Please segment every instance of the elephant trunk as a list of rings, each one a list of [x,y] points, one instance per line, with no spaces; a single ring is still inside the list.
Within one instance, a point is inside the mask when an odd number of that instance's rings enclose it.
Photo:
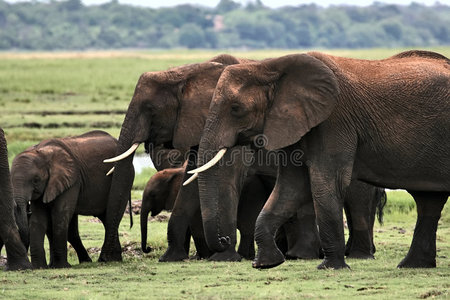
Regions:
[[[147,247],[147,235],[148,221],[148,217],[150,209],[148,205],[145,205],[144,201],[143,199],[142,203],[140,215],[141,235],[141,246],[142,250],[144,253],[148,253],[152,250],[151,247]]]
[[[240,164],[224,164],[223,161],[200,173],[199,172],[198,183],[201,209],[206,241],[210,249],[217,252],[223,252],[232,244],[236,242],[237,209],[241,185],[240,178],[240,173],[236,174],[239,170],[237,168]],[[217,154],[207,149],[215,149],[204,143],[200,145],[198,164],[201,167],[205,162],[209,160]],[[229,162],[230,157],[235,158],[233,153],[227,153],[223,159]]]
[[[24,205],[26,206],[18,205],[15,211],[15,215],[16,223],[18,226],[20,238],[26,249],[28,249],[30,241],[29,236],[29,230],[28,219],[29,217],[28,204]]]
[[[133,162],[134,152],[122,160],[116,162],[111,184],[107,206],[106,215],[105,239],[99,261],[121,261],[121,252],[120,243],[118,235],[118,228],[126,207],[128,201],[131,196],[131,190],[134,178],[134,171]],[[135,141],[135,132],[132,118],[128,112],[123,124],[119,138],[116,153],[117,156],[128,150]]]

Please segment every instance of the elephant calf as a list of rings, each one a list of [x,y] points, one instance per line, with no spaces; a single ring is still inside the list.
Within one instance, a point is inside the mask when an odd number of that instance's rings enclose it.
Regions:
[[[67,258],[67,241],[70,240],[75,249],[81,248],[86,252],[78,236],[77,219],[77,214],[97,216],[104,223],[106,207],[111,181],[110,177],[105,176],[110,167],[102,163],[104,159],[116,153],[117,140],[105,132],[101,131],[92,131],[80,136],[45,140],[38,144],[29,148],[15,157],[11,171],[15,201],[21,210],[26,210],[26,203],[31,202],[31,208],[32,214],[29,221],[30,251],[33,268],[47,268],[44,247],[44,239],[46,232],[50,242],[50,266],[55,268],[70,267]],[[91,260],[85,252],[86,260]],[[75,243],[70,238],[75,236]]]
[[[151,248],[147,246],[147,224],[149,211],[153,217],[157,215],[163,210],[172,210],[183,180],[185,173],[186,164],[182,167],[165,169],[158,172],[150,178],[144,190],[143,194],[140,219],[141,223],[141,237],[142,251],[146,253],[150,252]],[[263,187],[258,176],[252,175],[245,180],[240,202],[238,210],[237,225],[241,235],[240,245],[238,251],[239,255],[247,259],[253,259],[255,254],[254,243],[254,229],[256,217],[263,206],[268,196]],[[188,254],[189,250],[191,232],[188,230],[184,248]],[[197,249],[199,258],[205,258],[213,253],[205,253]],[[201,217],[199,214],[198,221],[201,222]]]
[[[151,211],[151,216],[156,216],[163,210],[172,210],[175,200],[181,185],[184,174],[185,167],[181,167],[179,168],[170,168],[159,171],[151,177],[147,183],[143,193],[140,216],[141,232],[141,237],[142,251],[146,253],[150,252],[151,248],[147,246],[147,235],[148,215]]]

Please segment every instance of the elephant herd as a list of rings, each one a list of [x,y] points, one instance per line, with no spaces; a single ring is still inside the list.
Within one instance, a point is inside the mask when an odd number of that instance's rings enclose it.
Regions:
[[[143,73],[139,79],[125,117],[118,141],[103,131],[93,131],[80,136],[46,140],[16,156],[9,173],[6,143],[2,130],[0,137],[0,236],[8,255],[7,268],[11,270],[28,268],[67,267],[67,241],[76,251],[80,262],[91,262],[78,233],[78,215],[93,215],[101,220],[105,228],[105,238],[98,261],[122,261],[118,228],[131,194],[134,177],[133,156],[138,146],[143,143],[159,172],[150,179],[144,191],[141,212],[142,252],[152,251],[147,244],[147,214],[156,215],[164,209],[172,210],[167,229],[168,246],[160,261],[180,261],[188,258],[190,238],[194,240],[198,258],[220,261],[252,259],[254,268],[272,268],[289,259],[324,258],[318,268],[347,268],[345,257],[374,258],[373,227],[377,213],[380,221],[385,200],[384,188],[405,189],[413,196],[417,206],[417,222],[409,252],[397,267],[436,267],[436,231],[441,212],[450,194],[450,60],[440,54],[413,49],[382,60],[349,59],[316,52],[290,55],[258,61],[237,58],[224,54],[203,62],[175,67],[164,71]],[[47,265],[43,244],[46,235],[50,242],[50,261]],[[350,231],[347,243],[344,238],[343,211]],[[239,246],[236,252],[237,228],[240,232]],[[30,246],[31,265],[26,254]]]

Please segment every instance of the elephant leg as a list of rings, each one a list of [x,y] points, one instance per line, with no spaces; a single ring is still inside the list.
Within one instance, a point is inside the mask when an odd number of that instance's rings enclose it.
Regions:
[[[32,267],[28,258],[26,249],[21,240],[17,230],[12,226],[8,231],[4,232],[7,239],[5,242],[5,246],[7,254],[7,258],[6,269],[8,271],[18,270],[31,269]]]
[[[182,186],[175,201],[171,216],[168,223],[167,235],[168,247],[165,253],[160,257],[159,261],[161,262],[180,261],[188,258],[188,253],[185,249],[185,244],[186,234],[189,228],[189,225],[196,212],[200,210],[200,203],[198,195],[198,188],[196,184],[190,184],[186,186]],[[183,181],[188,179],[190,175],[185,173]]]
[[[78,223],[78,215],[74,214],[69,224],[68,236],[68,240],[76,252],[79,260],[79,263],[88,262],[92,262],[92,261],[87,252],[87,251],[82,242],[79,234]]]
[[[346,245],[346,255],[351,258],[368,259],[373,259],[373,225],[375,217],[371,215],[375,215],[376,211],[372,207],[375,201],[374,197],[376,187],[354,180],[351,183],[347,189],[344,201],[344,205],[347,218],[347,222],[349,229],[349,239]]]
[[[288,243],[286,233],[284,228],[285,224],[284,224],[276,231],[275,240],[276,245],[279,250],[285,255],[288,250]]]
[[[119,238],[119,226],[127,205],[131,196],[131,190],[134,178],[134,169],[132,166],[133,155],[132,155],[116,163],[110,190],[109,195],[106,212],[105,227],[105,238],[98,261],[101,262],[122,261],[122,249]]]
[[[71,267],[67,260],[67,248],[69,225],[74,215],[79,192],[79,185],[74,185],[54,200],[54,205],[51,212],[53,240],[52,245],[53,245],[52,250],[54,260],[52,266],[54,268],[64,268]]]
[[[317,224],[312,200],[310,190],[308,185],[304,195],[306,197],[296,214],[289,222],[284,225],[284,229],[287,235],[288,247],[286,254],[286,259],[317,259],[323,257]]]
[[[29,221],[30,231],[30,248],[31,262],[34,269],[47,268],[47,264],[45,252],[44,247],[44,243],[45,235],[47,231],[49,220],[47,211],[43,204],[36,201],[32,203],[31,208],[33,212],[31,216]]]
[[[320,241],[324,252],[324,261],[318,267],[318,269],[333,269],[350,268],[345,262],[345,243],[343,223],[343,197],[341,196],[345,187],[341,180],[340,176],[334,174],[341,174],[344,170],[326,173],[321,172],[325,167],[318,164],[311,164],[314,166],[320,165],[318,168],[310,166],[310,175],[312,195],[313,195],[317,221],[319,228]]]
[[[292,217],[305,199],[304,192],[309,183],[307,173],[307,169],[303,167],[297,167],[289,164],[286,166],[279,166],[277,180],[274,188],[269,198],[265,204],[257,219],[255,229],[255,238],[258,248],[257,254],[252,266],[256,268],[271,268],[283,263],[285,259],[283,254],[277,247],[275,241],[275,234],[279,227]]]
[[[268,190],[266,189],[264,181],[257,175],[253,175],[248,177],[245,181],[240,196],[238,208],[237,223],[237,227],[240,232],[240,240],[238,252],[242,257],[249,260],[253,260],[255,256],[254,233],[256,220],[271,192],[273,188],[273,183]]]
[[[411,245],[408,253],[398,266],[400,268],[432,268],[436,267],[436,233],[442,210],[449,196],[448,192],[421,192],[409,191],[412,196],[413,196],[417,206],[417,220]]]
[[[201,217],[201,211],[197,210],[194,215],[190,223],[189,230],[193,238],[197,253],[196,256],[198,259],[209,258],[212,253],[208,247],[204,233],[202,220]],[[190,249],[186,249],[188,254]],[[190,239],[187,240],[190,241]]]

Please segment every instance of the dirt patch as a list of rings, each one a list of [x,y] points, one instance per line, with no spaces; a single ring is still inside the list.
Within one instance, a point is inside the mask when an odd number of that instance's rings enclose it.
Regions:
[[[67,128],[83,128],[87,127],[96,128],[116,128],[121,127],[122,124],[117,122],[110,122],[104,121],[106,122],[96,122],[89,124],[90,123],[75,122],[71,123],[67,122],[60,123],[54,123],[42,124],[35,122],[24,123],[21,125],[16,125],[7,127],[5,128],[17,127],[21,127],[37,129],[44,129]]]
[[[433,291],[429,291],[423,294],[421,294],[419,298],[424,299],[426,299],[430,297],[435,298],[437,296],[442,295],[442,292],[438,290],[431,290]]]
[[[6,256],[0,255],[0,267],[4,267],[5,266],[7,261]]]
[[[22,114],[31,115],[39,115],[43,116],[56,115],[81,115],[79,114],[86,115],[102,115],[121,114],[125,114],[127,110],[91,110],[89,111],[33,111],[21,112]]]
[[[126,241],[122,246],[122,253],[126,256],[138,257],[142,257],[142,253],[140,244],[139,242],[131,241]],[[97,254],[99,255],[101,251],[101,247],[89,247],[91,248],[87,248],[87,252],[92,255],[93,254]]]

